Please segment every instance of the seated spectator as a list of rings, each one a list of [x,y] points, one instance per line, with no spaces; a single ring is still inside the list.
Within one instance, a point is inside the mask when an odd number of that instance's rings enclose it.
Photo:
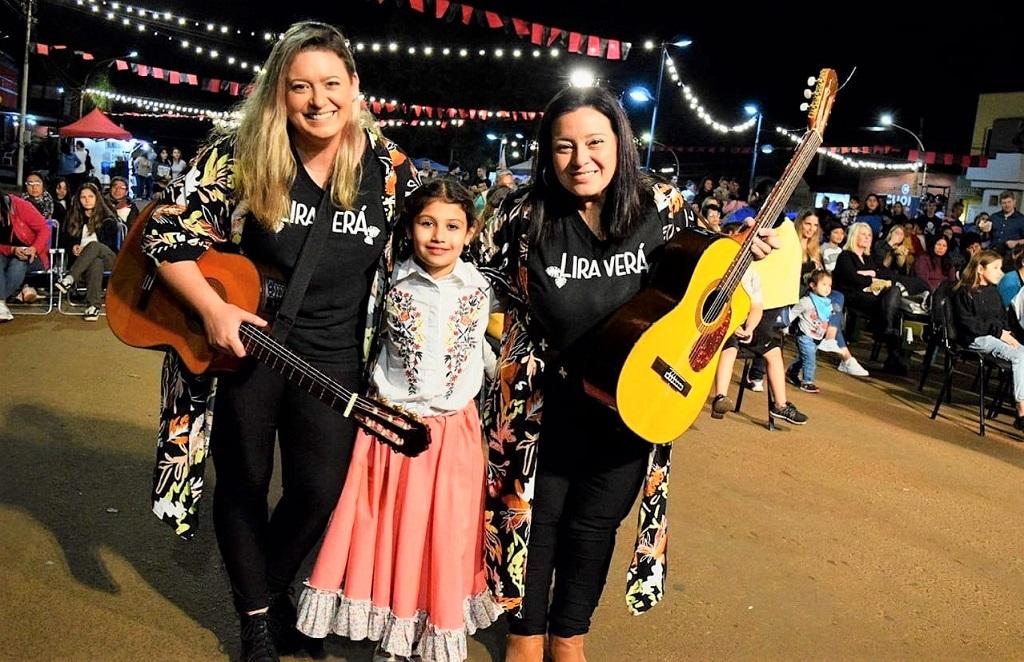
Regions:
[[[875,242],[872,251],[872,256],[876,262],[885,268],[895,273],[908,273],[909,251],[904,244],[905,236],[903,226],[893,226],[884,240]]]
[[[23,301],[30,303],[35,299],[35,291],[31,289],[31,297],[26,293],[24,287],[25,276],[31,270],[41,270],[49,267],[50,226],[34,206],[30,203],[15,196],[0,193],[0,321],[10,321],[14,317],[5,302],[19,290]]]
[[[45,219],[54,218],[54,200],[50,193],[46,190],[43,176],[37,172],[32,172],[25,178],[25,192],[24,199],[33,204],[43,217]]]
[[[702,205],[701,216],[704,220],[702,224],[705,228],[713,232],[721,232],[722,210],[716,198],[711,197],[706,199]]]
[[[944,281],[955,279],[955,270],[949,252],[949,246],[950,240],[943,236],[939,236],[931,241],[931,247],[928,253],[918,258],[914,264],[914,275],[922,280],[927,284],[929,292],[933,292]]]
[[[126,227],[130,228],[139,214],[138,208],[135,205],[128,197],[129,187],[127,179],[123,177],[117,176],[112,178],[109,191],[109,196],[106,200],[107,204],[115,211],[119,219],[125,223]]]
[[[816,370],[816,354],[819,346],[825,339],[833,319],[838,319],[841,310],[832,299],[832,276],[826,270],[816,270],[810,274],[808,291],[791,310],[791,316],[797,320],[796,340],[798,349],[798,357],[787,370],[787,380],[805,392],[816,393],[820,391],[814,381]],[[838,345],[842,361],[838,367],[839,371],[854,376],[865,377],[869,374],[852,355],[839,333],[840,341]]]
[[[836,261],[843,249],[843,244],[846,237],[846,231],[844,227],[833,219],[833,223],[828,231],[827,240],[821,247],[821,259],[824,268],[831,273],[834,270]]]
[[[797,215],[794,224],[801,246],[802,257],[801,274],[801,293],[806,289],[807,281],[811,273],[824,268],[821,251],[821,229],[818,218],[813,210],[804,210]]]
[[[986,250],[975,255],[965,268],[954,294],[954,316],[960,344],[973,351],[993,356],[1010,362],[1012,366],[1013,388],[1017,414],[1013,426],[1018,430],[1024,430],[1024,349],[1010,331],[1006,308],[1002,302],[997,286],[1003,276],[1001,256],[996,251]]]
[[[1004,307],[1009,307],[1013,302],[1018,293],[1021,291],[1024,278],[1024,245],[1019,245],[1011,250],[1010,259],[1015,270],[1006,272],[998,284],[998,291]]]
[[[715,393],[712,403],[712,417],[719,419],[733,408],[728,392],[739,345],[744,344],[766,361],[768,385],[775,401],[770,415],[797,425],[804,425],[809,418],[787,400],[784,366],[781,349],[781,337],[774,324],[781,309],[764,310],[759,276],[754,268],[748,268],[741,282],[743,288],[751,298],[751,308],[747,319],[726,342],[716,369],[715,384]],[[725,234],[732,235],[742,229],[743,223],[731,223],[722,228]]]
[[[87,306],[83,315],[83,321],[96,321],[99,315],[103,294],[102,283],[104,271],[110,270],[113,266],[118,246],[118,220],[116,212],[109,207],[95,185],[86,182],[80,189],[72,205],[64,231],[66,240],[64,244],[72,261],[70,271],[63,273],[55,285],[62,293],[68,293],[84,276],[87,290],[86,299]]]
[[[843,294],[848,308],[856,310],[871,320],[875,332],[884,339],[887,349],[887,356],[884,369],[894,374],[905,376],[907,369],[899,352],[900,345],[899,310],[901,295],[899,288],[895,287],[895,274],[875,260],[870,251],[873,236],[870,227],[863,223],[855,223],[849,227],[849,236],[845,249],[838,258],[833,272],[835,288]]]
[[[53,217],[61,226],[65,222],[70,203],[69,192],[69,187],[67,179],[63,177],[58,177],[53,184],[53,192],[52,197],[54,201]]]

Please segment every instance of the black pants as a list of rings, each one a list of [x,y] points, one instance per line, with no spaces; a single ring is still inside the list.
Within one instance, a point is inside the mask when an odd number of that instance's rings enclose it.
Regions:
[[[851,308],[869,317],[874,328],[874,332],[882,335],[889,357],[898,358],[900,338],[899,319],[899,307],[901,299],[900,289],[895,286],[878,295],[871,294],[861,291],[844,291],[846,308]]]
[[[549,634],[565,637],[586,633],[604,587],[619,525],[629,513],[642,485],[646,470],[650,445],[629,432],[613,412],[579,394],[571,395],[549,389],[545,395],[544,420],[538,455],[523,605],[520,615],[509,619],[510,633],[521,635]],[[554,591],[550,591],[554,575]]]
[[[355,433],[355,424],[260,363],[250,369],[220,379],[216,399],[211,445],[216,474],[213,510],[217,540],[232,586],[236,608],[241,613],[267,607],[267,593],[287,589],[309,551],[318,542],[341,491],[350,461]],[[355,349],[342,363],[316,366],[350,389],[358,385],[359,357]],[[283,494],[268,520],[268,498],[274,463],[275,435],[280,443]]]

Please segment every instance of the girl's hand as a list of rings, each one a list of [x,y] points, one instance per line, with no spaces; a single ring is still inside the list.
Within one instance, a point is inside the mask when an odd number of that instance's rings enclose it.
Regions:
[[[234,305],[223,301],[211,308],[201,312],[207,339],[210,345],[219,351],[241,358],[245,356],[246,352],[239,335],[239,328],[242,323],[249,323],[262,328],[268,324],[265,320]]]
[[[79,256],[82,251],[82,246],[79,244],[75,244],[72,248],[72,252],[76,257]]]
[[[1000,336],[1000,340],[1001,340],[1015,349],[1021,345],[1014,336],[1007,330],[1003,330]]]
[[[873,278],[877,275],[876,274],[875,270],[860,270],[856,272],[858,275],[869,276]]]

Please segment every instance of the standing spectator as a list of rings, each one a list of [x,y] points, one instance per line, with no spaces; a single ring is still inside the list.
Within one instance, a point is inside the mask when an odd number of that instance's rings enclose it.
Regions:
[[[134,166],[136,182],[136,197],[145,200],[149,200],[152,196],[153,185],[152,172],[152,163],[144,150],[140,148],[134,160]]]
[[[1001,193],[999,199],[1001,210],[991,215],[989,219],[990,225],[990,249],[1002,252],[1015,248],[1019,244],[1024,243],[1024,215],[1015,209],[1017,205],[1015,196],[1012,191],[1006,190]],[[978,228],[985,231],[983,227]]]
[[[827,242],[821,246],[821,258],[824,268],[831,273],[835,267],[836,261],[843,249],[843,243],[846,237],[846,229],[834,219],[828,234]]]
[[[695,196],[694,201],[697,205],[702,205],[705,200],[710,197],[714,197],[714,181],[712,177],[707,174],[701,181]]]
[[[188,167],[188,161],[183,158],[183,154],[180,148],[174,147],[171,152],[171,157],[170,161],[171,167],[171,178],[175,179],[181,175]]]
[[[1024,285],[1024,246],[1018,246],[1011,251],[1011,256],[1013,271],[1004,272],[1003,278],[998,281],[998,290],[1004,307],[1009,307],[1012,303]]]
[[[35,206],[44,219],[49,219],[54,217],[54,201],[52,196],[45,188],[43,177],[39,172],[32,172],[25,178],[25,187],[26,193],[24,198]]]
[[[69,195],[69,184],[67,179],[63,177],[58,177],[54,183],[52,197],[54,201],[53,217],[59,224],[63,225],[68,211],[70,202]]]
[[[161,148],[157,158],[153,165],[154,181],[154,190],[157,192],[162,192],[172,178],[172,163],[167,148]]]
[[[859,197],[855,195],[851,195],[849,201],[849,207],[838,214],[838,217],[842,225],[847,228],[857,221],[857,217],[860,210],[861,202]]]
[[[71,154],[71,164],[72,168],[69,173],[69,182],[71,189],[77,191],[79,187],[83,184],[91,169],[91,158],[87,149],[83,141],[79,140],[74,143],[74,149]]]
[[[903,204],[899,202],[894,202],[891,207],[890,214],[893,224],[905,225],[909,220],[905,212]]]
[[[0,322],[13,320],[13,316],[6,304],[7,298],[22,288],[26,274],[29,270],[49,268],[50,227],[35,207],[28,202],[15,196],[0,193]],[[34,296],[28,296],[23,288],[22,300],[30,304],[34,299],[35,291],[30,292]]]
[[[925,212],[913,220],[922,228],[925,236],[933,236],[937,234],[942,223],[943,219],[937,216],[937,203],[932,200],[928,200],[925,204]]]

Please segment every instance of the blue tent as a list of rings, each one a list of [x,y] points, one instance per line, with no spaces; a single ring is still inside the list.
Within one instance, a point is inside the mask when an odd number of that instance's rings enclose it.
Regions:
[[[414,159],[413,162],[417,169],[422,170],[428,168],[434,171],[447,173],[450,169],[445,165],[439,162],[434,161],[428,158],[424,157],[418,159]]]

